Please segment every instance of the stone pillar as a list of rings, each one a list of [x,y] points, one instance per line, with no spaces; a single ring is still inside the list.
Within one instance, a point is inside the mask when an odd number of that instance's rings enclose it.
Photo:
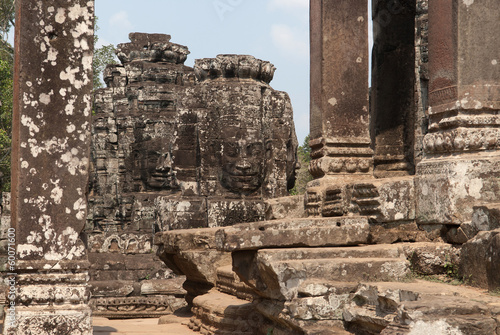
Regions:
[[[371,97],[372,123],[375,148],[374,163],[374,177],[393,177],[414,174],[414,157],[413,152],[415,113],[416,106],[415,101],[415,25],[416,5],[415,0],[372,0],[374,31],[374,38]]]
[[[16,16],[12,169],[12,223],[16,230],[17,258],[17,282],[16,313],[17,325],[11,328],[7,323],[3,334],[92,334],[92,329],[87,282],[89,265],[84,244],[79,237],[85,223],[87,211],[86,189],[88,181],[92,78],[94,2],[87,0],[50,0],[42,1],[18,0]]]
[[[479,203],[494,201],[499,201],[500,189],[499,179],[500,175],[500,114],[500,8],[497,0],[456,1],[448,0],[429,0],[429,70],[430,74],[429,93],[429,132],[424,139],[424,158],[417,167],[417,218],[420,223],[435,224],[460,224],[471,220],[473,206]]]
[[[371,178],[373,170],[373,154],[369,131],[368,70],[368,19],[367,0],[352,1],[346,0],[329,1],[325,0],[310,0],[311,85],[310,136],[311,155],[310,172],[316,179],[308,183],[305,202],[308,215],[336,216],[345,214],[346,208],[345,182],[355,179]]]
[[[366,176],[371,175],[373,166],[372,159],[373,153],[370,147],[368,98],[368,24],[367,0],[352,1],[348,0],[329,1],[325,0],[310,0],[311,42],[311,108],[310,145],[312,149],[310,170],[314,178],[351,176],[358,175]]]
[[[426,112],[428,107],[428,89],[429,83],[428,58],[428,0],[417,0],[416,8],[415,27],[415,95],[416,104],[414,139],[414,167],[423,159],[423,139],[428,129],[428,117]]]

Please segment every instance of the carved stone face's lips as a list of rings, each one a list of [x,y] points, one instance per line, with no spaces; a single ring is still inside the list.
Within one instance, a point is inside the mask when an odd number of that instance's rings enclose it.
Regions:
[[[155,180],[163,180],[170,179],[171,177],[171,175],[166,173],[155,173],[151,175],[151,178]]]
[[[170,188],[171,186],[172,176],[168,174],[154,173],[156,174],[151,174],[149,178],[147,179],[146,183],[149,187],[156,188]]]
[[[249,183],[254,184],[255,180],[256,182],[256,177],[254,176],[232,176],[233,181],[235,181],[243,184],[247,184]]]
[[[242,177],[240,178],[249,177],[253,177],[258,175],[258,172],[246,172],[232,171],[228,171],[228,174],[233,177]]]

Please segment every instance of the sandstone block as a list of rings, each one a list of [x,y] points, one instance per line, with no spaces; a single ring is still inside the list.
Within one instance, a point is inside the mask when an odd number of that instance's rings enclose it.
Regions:
[[[500,270],[500,229],[479,232],[475,237],[463,245],[461,253],[459,268],[459,274],[467,281],[474,285],[491,290],[498,290],[500,287],[500,279],[498,275]]]
[[[485,153],[483,157],[459,158],[451,160],[435,161],[422,161],[417,168],[416,186],[417,216],[417,222],[421,224],[459,224],[472,221],[473,207],[489,202],[495,202],[500,191],[497,180],[500,175],[500,161],[498,155]]]
[[[278,300],[290,300],[297,297],[299,288],[303,282],[314,279],[328,278],[329,280],[358,282],[359,281],[396,281],[404,279],[409,272],[409,264],[404,257],[402,250],[397,246],[367,246],[365,247],[326,248],[265,249],[254,251],[241,251],[233,252],[233,268],[243,281],[251,287],[261,296]]]
[[[315,218],[289,219],[252,223],[251,224],[239,225],[217,231],[216,236],[216,243],[219,250],[233,251],[234,250],[248,250],[265,248],[284,247],[319,246],[335,246],[356,245],[368,242],[369,228],[367,217],[347,217],[345,218]]]
[[[189,325],[191,329],[199,331],[205,334],[216,335],[214,334],[229,335],[252,335],[256,333],[256,329],[262,323],[263,318],[259,313],[254,310],[253,304],[247,301],[238,299],[232,296],[215,291],[211,291],[204,295],[196,297],[193,301],[193,309],[194,315]]]
[[[304,195],[298,195],[292,196],[284,197],[273,199],[266,200],[266,220],[270,220],[290,218],[298,218],[305,217],[306,215],[304,207]]]
[[[97,298],[106,297],[124,297],[128,296],[134,292],[134,281],[93,281],[89,283],[92,296]]]
[[[180,277],[170,279],[158,280],[145,280],[141,282],[140,291],[140,295],[165,295],[184,296],[187,292],[181,287],[185,280],[185,277],[179,276]]]

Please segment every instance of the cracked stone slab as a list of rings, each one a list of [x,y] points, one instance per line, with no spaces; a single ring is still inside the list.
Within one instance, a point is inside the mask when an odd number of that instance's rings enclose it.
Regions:
[[[238,225],[222,229],[216,232],[216,244],[218,249],[227,251],[242,250],[250,250],[279,247],[297,247],[312,246],[316,247],[325,246],[342,246],[364,244],[368,242],[369,234],[369,226],[367,217],[338,217],[336,218],[311,218],[289,219],[260,222]]]

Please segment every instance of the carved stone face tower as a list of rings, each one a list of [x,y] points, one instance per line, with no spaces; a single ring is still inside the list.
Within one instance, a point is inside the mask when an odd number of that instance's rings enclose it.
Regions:
[[[212,148],[212,152],[205,150],[201,153],[202,167],[206,181],[202,187],[209,194],[215,194],[233,198],[250,197],[256,199],[272,198],[286,195],[291,180],[294,180],[295,156],[297,145],[292,117],[292,111],[289,97],[286,93],[273,90],[269,85],[275,70],[274,66],[268,62],[256,59],[252,56],[236,55],[220,55],[215,58],[196,60],[195,72],[200,83],[200,90],[207,105],[209,130],[201,140],[201,147]]]
[[[130,37],[131,43],[119,44],[117,54],[122,64],[108,66],[105,72],[105,80],[108,87],[96,93],[92,155],[94,168],[91,174],[90,210],[87,233],[91,259],[106,259],[112,252],[123,256],[133,254],[148,261],[153,235],[156,231],[206,227],[227,226],[236,223],[264,220],[265,200],[286,195],[294,180],[297,144],[290,100],[286,93],[273,90],[270,85],[275,69],[271,63],[250,56],[234,55],[222,55],[212,58],[197,60],[194,69],[182,65],[188,53],[187,47],[171,43],[168,35],[132,33]],[[96,267],[91,273],[92,280],[102,282],[102,278],[119,279],[119,275],[110,272],[108,277],[103,276],[104,270]],[[163,278],[166,270],[157,269],[148,276]]]

